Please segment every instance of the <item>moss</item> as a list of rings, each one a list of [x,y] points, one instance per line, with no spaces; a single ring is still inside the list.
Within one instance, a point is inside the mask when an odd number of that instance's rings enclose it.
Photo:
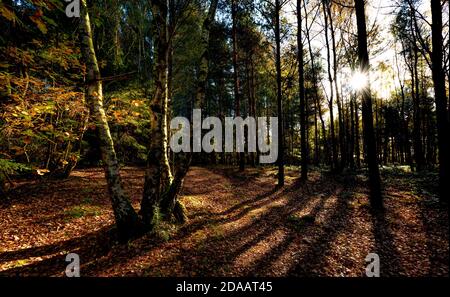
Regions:
[[[177,223],[182,224],[184,224],[188,219],[186,213],[187,212],[185,207],[178,199],[175,204],[174,210],[173,213],[175,219]]]
[[[152,217],[151,226],[155,229],[159,226],[163,218],[162,214],[159,207],[154,207],[153,209],[153,213]]]
[[[152,232],[153,235],[160,240],[165,242],[169,241],[173,234],[176,232],[177,228],[172,224],[165,222],[159,222],[158,226],[154,226],[154,228]]]
[[[156,237],[165,242],[166,242],[170,240],[170,232],[168,230],[158,229],[155,233]]]
[[[66,217],[75,219],[87,216],[96,216],[100,215],[101,211],[98,207],[83,205],[73,206],[72,208],[65,211],[64,214]]]

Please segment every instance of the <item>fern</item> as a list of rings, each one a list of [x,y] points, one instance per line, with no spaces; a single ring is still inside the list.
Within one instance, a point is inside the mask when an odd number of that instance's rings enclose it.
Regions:
[[[3,159],[0,158],[0,173],[8,175],[15,174],[22,171],[27,171],[31,170],[30,168],[25,165],[11,160]]]

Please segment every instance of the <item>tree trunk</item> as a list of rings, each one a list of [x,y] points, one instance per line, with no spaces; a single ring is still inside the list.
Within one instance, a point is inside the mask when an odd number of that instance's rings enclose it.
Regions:
[[[172,182],[173,178],[172,172],[169,161],[169,151],[168,147],[169,137],[169,129],[168,125],[170,118],[170,107],[169,105],[172,99],[172,89],[173,81],[172,83],[173,69],[173,38],[169,37],[174,35],[175,28],[175,15],[176,13],[174,0],[168,0],[169,17],[166,29],[167,43],[167,55],[166,72],[165,89],[163,105],[163,121],[162,125],[163,139],[163,144],[162,142],[163,150],[161,172],[161,187],[162,191],[166,191]]]
[[[338,77],[337,70],[338,66],[336,48],[335,33],[332,14],[331,13],[331,1],[327,3],[327,10],[329,18],[329,22],[332,44],[331,42],[332,47],[333,65],[333,79],[336,97],[336,101],[338,110],[339,137],[339,142],[341,161],[338,170],[342,170],[343,168],[347,166],[347,159],[346,161],[347,153],[345,141],[345,131],[343,115],[343,111],[338,84]]]
[[[334,126],[334,116],[333,107],[334,93],[333,88],[334,88],[333,84],[333,80],[331,68],[331,63],[330,50],[328,34],[328,21],[327,10],[326,5],[327,7],[326,1],[322,1],[323,8],[325,37],[327,57],[327,65],[328,77],[330,89],[329,103],[330,123],[330,136],[331,140],[332,162],[332,166],[333,170],[337,170],[339,166],[338,162],[336,142]]]
[[[117,227],[120,235],[123,239],[127,239],[139,232],[141,227],[139,219],[123,189],[121,178],[119,171],[119,164],[116,155],[105,112],[103,105],[103,98],[101,77],[94,48],[90,21],[86,3],[86,0],[82,0],[82,19],[81,17],[83,31],[82,42],[82,50],[86,65],[86,78],[87,82],[86,93],[86,99],[89,106],[91,116],[96,126],[104,169]]]
[[[190,166],[192,158],[192,153],[189,153],[182,161],[170,186],[164,194],[161,203],[161,208],[166,217],[170,217],[172,214],[179,223],[184,223],[187,219],[184,206],[182,204],[178,199],[178,195],[182,187],[186,175]],[[213,0],[210,5],[207,17],[203,22],[201,43],[202,43],[203,50],[200,61],[196,93],[193,104],[194,109],[202,109],[204,104],[206,91],[206,86],[209,67],[209,53],[208,55],[210,26],[214,19],[218,3],[218,0]],[[193,134],[191,130],[191,139]],[[193,143],[192,138],[190,143]]]
[[[450,192],[450,159],[448,155],[450,151],[449,138],[449,122],[447,110],[447,101],[445,87],[445,76],[442,64],[443,60],[442,20],[442,8],[440,0],[431,0],[432,24],[432,76],[434,84],[434,88],[437,120],[438,140],[439,177],[440,181],[440,200],[448,203]]]
[[[319,137],[317,119],[317,115],[319,116],[321,123],[322,131],[323,135],[322,140],[324,143],[325,149],[326,151],[326,135],[325,124],[322,116],[322,112],[320,107],[320,103],[318,91],[318,87],[316,71],[314,61],[315,61],[310,38],[308,20],[308,13],[306,9],[306,4],[305,0],[303,0],[304,16],[305,20],[306,36],[308,44],[308,48],[310,56],[311,67],[313,84],[314,93],[315,115],[315,160],[316,166],[319,162],[320,158],[319,143],[318,139]]]
[[[280,0],[275,0],[275,32],[276,54],[276,71],[277,93],[277,105],[278,127],[278,186],[284,186],[284,178],[285,180],[284,171],[284,138],[283,134],[284,124],[283,118],[282,97],[282,87],[281,64],[281,48],[280,25],[280,17],[281,7]]]
[[[297,34],[298,62],[299,87],[300,109],[300,117],[301,157],[301,180],[307,180],[308,168],[308,156],[307,143],[308,141],[306,131],[306,109],[307,101],[305,92],[304,77],[304,57],[303,52],[302,29],[302,23],[301,4],[302,0],[297,0],[297,18],[298,30]]]
[[[251,114],[249,115],[255,118],[256,118],[257,114],[256,113],[256,96],[255,92],[256,88],[255,83],[255,79],[254,60],[252,55],[251,57],[251,62],[250,68],[251,81],[250,79],[251,85],[251,101],[250,108]],[[255,153],[251,153],[251,166],[254,167],[256,166],[256,161],[258,157],[259,160],[257,152],[253,152]],[[256,121],[256,131],[258,131],[258,121]]]
[[[155,81],[155,90],[150,105],[151,112],[150,121],[151,140],[147,157],[147,166],[145,174],[144,188],[140,214],[145,225],[151,228],[155,224],[154,219],[158,215],[161,190],[162,173],[167,169],[166,165],[167,157],[165,148],[167,148],[165,119],[167,111],[167,95],[166,88],[167,81],[168,41],[167,18],[168,8],[165,0],[152,1],[152,12],[155,19],[157,37],[155,41],[156,54]]]
[[[360,90],[362,99],[363,131],[367,162],[369,170],[369,178],[370,198],[371,204],[374,209],[382,208],[381,184],[378,165],[377,162],[377,156],[375,138],[373,126],[372,101],[371,100],[370,86],[369,86]],[[365,16],[364,0],[355,0],[355,6],[357,23],[358,39],[358,60],[361,73],[369,75],[370,66],[367,45],[367,36]]]
[[[354,155],[355,149],[355,138],[356,140],[355,134],[356,124],[355,126],[355,122],[354,103],[355,99],[352,94],[350,100],[350,121],[351,125],[350,136],[350,144],[349,146],[350,150],[349,154],[350,160],[350,168],[354,169],[355,165]]]
[[[237,9],[238,9],[237,5],[236,0],[232,0],[232,31],[233,53],[232,52],[233,60],[233,66],[234,84],[235,106],[235,116],[238,117],[240,116],[240,89],[239,68],[238,61],[237,34]],[[243,152],[238,153],[239,159],[239,170],[242,171],[245,169],[245,153]]]
[[[120,25],[121,17],[122,17],[120,4],[118,0],[115,0],[114,3],[113,7],[115,8],[114,15],[114,37],[113,35],[114,41],[114,70],[119,70],[122,65],[122,53],[120,41],[119,37],[120,35]]]
[[[412,73],[413,107],[413,135],[414,153],[414,157],[416,165],[416,170],[421,171],[424,167],[424,158],[422,142],[421,135],[421,117],[420,92],[419,85],[418,68],[419,50],[417,44],[416,38],[416,34],[411,20],[411,29],[413,40],[413,58]],[[411,17],[414,18],[413,11]]]
[[[397,54],[396,53],[395,58],[396,67],[398,75],[398,80],[400,88],[401,101],[400,112],[400,121],[401,121],[399,129],[400,133],[399,137],[400,141],[399,145],[400,151],[400,163],[403,163],[408,160],[407,153],[409,149],[409,144],[408,131],[407,122],[405,118],[405,104],[406,98],[404,88],[404,84],[400,77],[400,68],[398,64]]]
[[[360,140],[360,133],[359,114],[359,107],[358,102],[356,97],[354,98],[355,118],[355,159],[356,167],[359,168],[361,167],[361,160],[360,155],[361,157]]]

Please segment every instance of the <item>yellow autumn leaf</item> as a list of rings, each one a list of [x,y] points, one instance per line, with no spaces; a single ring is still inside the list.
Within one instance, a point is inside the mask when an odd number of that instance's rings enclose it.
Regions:
[[[47,169],[37,169],[36,171],[38,175],[42,176],[45,175],[45,174],[51,172]]]

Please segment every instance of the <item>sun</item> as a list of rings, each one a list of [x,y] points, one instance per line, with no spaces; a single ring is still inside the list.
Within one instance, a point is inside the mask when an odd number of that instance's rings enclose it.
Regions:
[[[359,72],[354,72],[350,80],[350,84],[352,89],[356,91],[358,91],[364,89],[368,84],[368,79],[367,75],[358,71]]]

